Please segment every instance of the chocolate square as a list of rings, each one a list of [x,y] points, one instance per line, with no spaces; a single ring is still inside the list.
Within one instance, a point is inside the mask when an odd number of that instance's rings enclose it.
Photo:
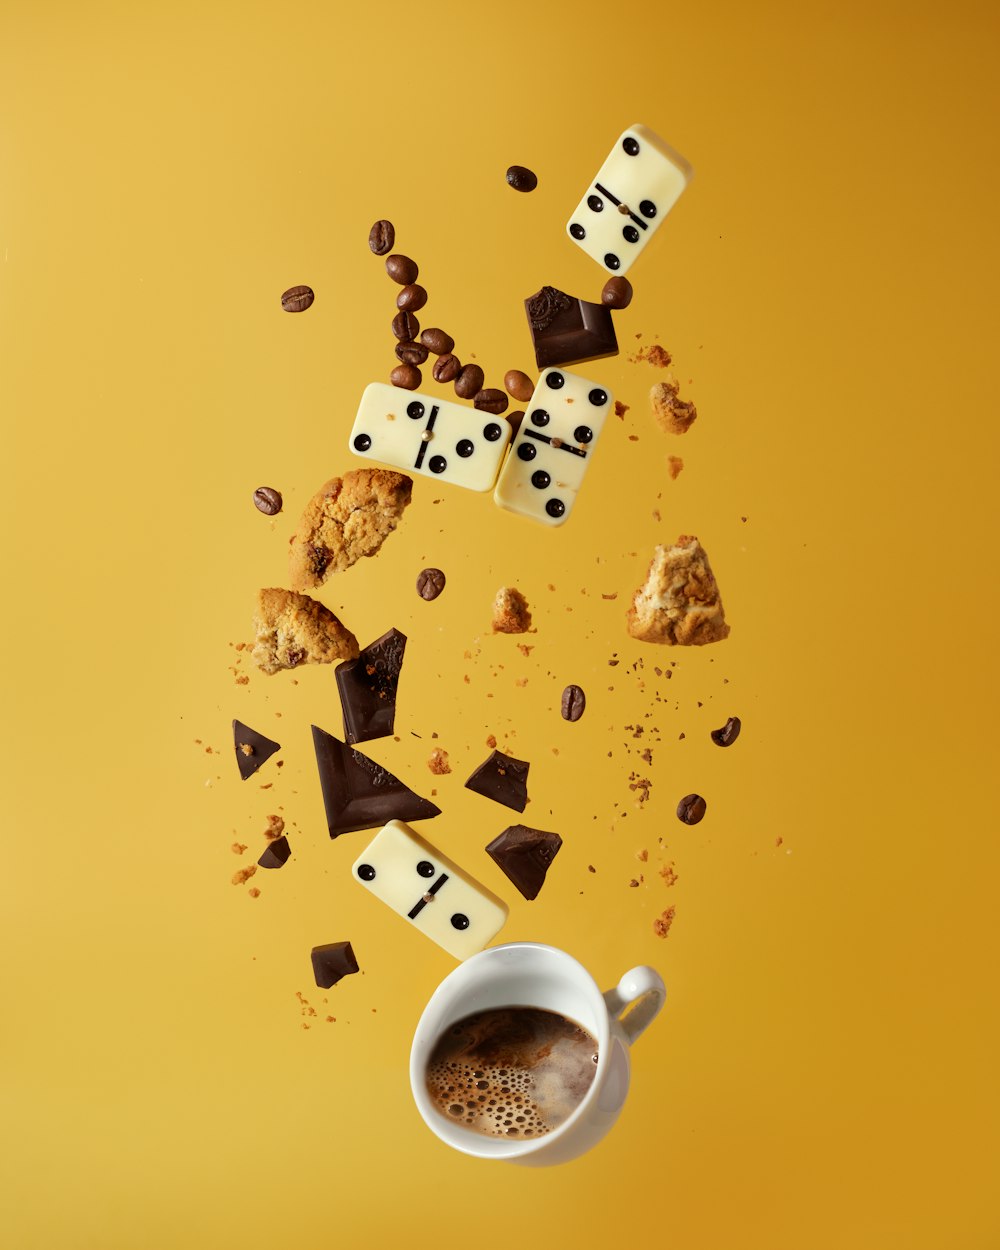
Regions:
[[[330,836],[334,838],[346,833],[380,826],[392,819],[407,821],[429,818],[441,813],[438,807],[415,793],[385,768],[313,724],[312,732]]]
[[[556,833],[538,830],[519,824],[508,828],[486,846],[486,851],[527,900],[532,900],[536,898],[545,880],[548,869],[562,845],[562,838]]]
[[[252,775],[275,753],[281,749],[279,744],[240,722],[234,719],[233,724],[234,744],[239,771],[242,779],[246,780]]]
[[[520,812],[526,807],[528,799],[527,790],[527,778],[530,764],[494,750],[484,763],[475,770],[465,783],[466,788]]]
[[[259,866],[266,869],[276,869],[282,867],[290,857],[290,846],[286,836],[282,836],[269,843],[257,861]]]
[[[326,989],[331,987],[345,976],[359,972],[359,966],[349,941],[342,941],[312,948],[311,959],[315,981],[318,987]]]
[[[542,369],[552,366],[563,366],[615,355],[619,350],[610,309],[603,304],[584,301],[550,286],[546,286],[525,301],[525,308],[535,352],[537,367]]]
[[[392,629],[360,651],[357,659],[344,662],[337,666],[335,673],[342,704],[345,738],[351,743],[389,736],[393,733],[397,689],[407,638],[400,631]]]

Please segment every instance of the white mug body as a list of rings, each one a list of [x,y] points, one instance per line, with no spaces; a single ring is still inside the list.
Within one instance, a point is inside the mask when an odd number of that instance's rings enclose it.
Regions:
[[[642,967],[627,973],[615,988],[603,994],[589,973],[566,952],[538,943],[520,942],[491,947],[465,960],[439,985],[426,1006],[416,1029],[410,1055],[410,1074],[412,1093],[424,1121],[443,1142],[468,1155],[537,1166],[566,1162],[588,1151],[606,1135],[618,1118],[628,1092],[630,1077],[629,1046],[658,1013],[665,996],[663,982],[653,969]],[[436,1042],[454,1023],[475,1013],[508,1006],[530,1007],[556,1013],[584,1027],[597,1041],[597,1070],[588,1092],[565,1122],[550,1132],[530,1139],[486,1136],[449,1120],[436,1106],[426,1084],[426,1069]]]

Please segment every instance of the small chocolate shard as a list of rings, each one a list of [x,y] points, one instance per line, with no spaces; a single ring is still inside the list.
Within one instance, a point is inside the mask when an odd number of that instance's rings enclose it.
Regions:
[[[393,819],[408,821],[431,818],[441,813],[436,805],[418,795],[382,766],[313,724],[312,731],[330,838],[336,838],[346,833],[378,827]]]
[[[259,858],[257,862],[260,867],[267,869],[276,869],[281,867],[287,862],[291,853],[290,846],[286,837],[282,836],[269,843]]]
[[[318,987],[326,989],[334,985],[345,976],[358,973],[359,966],[350,941],[341,941],[312,948],[311,959],[315,981]]]
[[[507,755],[495,749],[484,763],[475,770],[465,783],[466,788],[520,812],[524,811],[528,801],[527,780],[530,763]]]
[[[261,734],[234,718],[233,726],[235,754],[241,777],[244,781],[251,776],[274,754],[281,749],[279,744]]]
[[[393,733],[398,681],[407,639],[405,635],[393,628],[360,651],[358,659],[345,662],[337,666],[335,673],[342,705],[345,738],[352,743],[389,736]]]
[[[524,302],[534,347],[537,366],[542,369],[552,366],[562,366],[617,355],[618,345],[610,309],[602,304],[581,300],[547,285]]]
[[[562,845],[561,836],[555,833],[535,829],[520,824],[509,827],[485,847],[486,851],[526,899],[534,900],[542,888],[548,869]]]

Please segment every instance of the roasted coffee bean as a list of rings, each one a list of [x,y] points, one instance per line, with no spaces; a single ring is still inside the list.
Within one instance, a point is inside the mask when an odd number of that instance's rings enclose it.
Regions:
[[[714,743],[722,747],[727,747],[733,743],[739,735],[741,728],[741,720],[737,717],[730,717],[722,728],[711,731],[710,737]]]
[[[420,370],[413,364],[405,363],[397,366],[390,372],[390,381],[392,385],[405,389],[414,390],[420,386],[422,378]]]
[[[425,305],[428,297],[426,291],[422,286],[415,284],[408,284],[403,287],[396,300],[397,307],[402,310],[415,312]]]
[[[268,487],[260,487],[254,491],[253,498],[254,505],[258,510],[266,515],[272,516],[277,514],[282,510],[283,501],[281,493],[275,489]]]
[[[392,331],[395,337],[401,341],[415,341],[420,331],[419,323],[416,317],[407,311],[401,311],[392,320]]]
[[[449,353],[440,356],[433,366],[433,376],[436,382],[447,383],[456,379],[463,368],[457,356]]]
[[[426,361],[428,354],[427,348],[421,344],[407,341],[398,343],[395,349],[395,353],[400,361],[413,365],[421,365]]]
[[[454,387],[456,393],[460,398],[471,399],[482,389],[484,380],[484,373],[481,367],[475,364],[468,364],[463,367],[455,380]]]
[[[289,312],[300,312],[309,308],[315,300],[313,289],[305,285],[298,285],[290,288],[283,293],[281,297],[282,308]]]
[[[509,370],[504,377],[504,387],[511,396],[520,402],[527,402],[531,399],[534,389],[534,385],[529,376],[520,370]]]
[[[523,410],[506,413],[506,419],[511,427],[512,433],[512,438],[517,434],[525,414]]]
[[[385,264],[386,272],[392,280],[403,286],[415,283],[419,272],[417,263],[405,255],[394,254],[387,257]]]
[[[584,713],[586,702],[585,692],[577,685],[569,685],[564,690],[562,695],[561,712],[563,718],[572,722],[578,721]]]
[[[454,339],[440,328],[428,328],[421,333],[421,341],[430,351],[437,355],[445,355],[451,353],[454,347]]]
[[[445,588],[446,578],[442,570],[435,568],[425,568],[418,576],[416,584],[417,591],[421,598],[427,601],[435,600]]]
[[[506,180],[513,189],[520,192],[532,192],[537,186],[537,176],[528,168],[516,165],[512,165],[506,172]]]
[[[509,402],[506,394],[499,389],[489,388],[480,390],[473,398],[474,407],[478,410],[487,412],[494,415],[499,415],[506,411]]]
[[[677,816],[684,823],[691,825],[699,823],[706,814],[707,806],[705,799],[697,794],[688,794],[677,805]]]
[[[369,247],[373,253],[380,256],[391,252],[395,241],[395,233],[393,225],[390,221],[384,219],[375,222],[371,229],[369,236]]]
[[[615,276],[608,279],[602,290],[601,297],[602,304],[612,309],[623,309],[629,306],[633,293],[633,289],[629,281],[624,277]]]

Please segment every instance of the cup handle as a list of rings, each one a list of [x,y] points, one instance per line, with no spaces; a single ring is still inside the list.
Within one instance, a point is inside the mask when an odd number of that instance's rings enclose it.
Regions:
[[[629,1044],[632,1045],[658,1014],[664,1004],[666,992],[665,985],[657,972],[649,966],[640,966],[630,970],[622,976],[617,986],[607,991],[603,996],[609,1012],[618,1022]]]

